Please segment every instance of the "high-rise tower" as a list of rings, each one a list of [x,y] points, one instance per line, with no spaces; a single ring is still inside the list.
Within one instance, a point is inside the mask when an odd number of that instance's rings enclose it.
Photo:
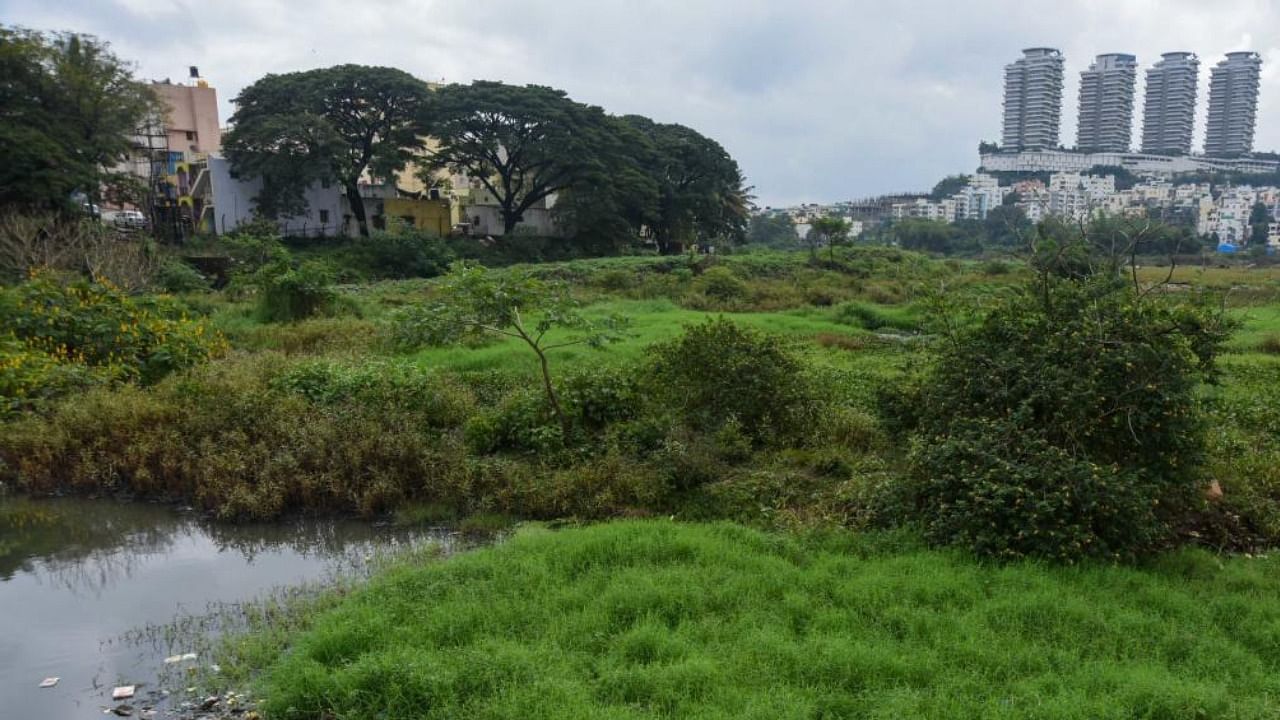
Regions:
[[[1147,153],[1170,154],[1188,154],[1191,149],[1197,95],[1199,60],[1194,53],[1178,51],[1161,54],[1163,58],[1146,71],[1142,152]]]
[[[1205,146],[1205,155],[1218,156],[1237,156],[1252,151],[1260,80],[1261,56],[1253,51],[1231,52],[1213,68],[1210,83],[1208,119]]]
[[[1058,146],[1064,69],[1064,60],[1060,51],[1050,48],[1030,48],[1023,51],[1023,57],[1005,67],[1004,111],[1002,143],[1003,148],[1011,150],[1054,148]]]
[[[1134,93],[1137,63],[1134,55],[1116,53],[1099,55],[1091,66],[1081,73],[1079,101],[1079,119],[1077,131],[1077,149],[1088,151],[1127,152],[1130,148]]]

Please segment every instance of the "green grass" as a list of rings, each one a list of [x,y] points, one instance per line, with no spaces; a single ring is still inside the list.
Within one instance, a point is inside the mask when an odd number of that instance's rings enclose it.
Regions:
[[[561,532],[523,531],[502,545],[435,563],[399,566],[320,615],[287,653],[278,653],[261,681],[265,708],[272,718],[977,718],[1274,718],[1280,714],[1280,567],[1275,559],[1218,559],[1201,551],[1182,551],[1146,568],[1103,567],[983,566],[961,555],[921,549],[905,538],[841,533],[819,540],[767,534],[728,525],[683,525],[660,521],[629,521]]]
[[[820,332],[851,334],[854,330],[835,319],[830,309],[809,308],[773,313],[754,312],[734,313],[704,312],[682,308],[668,300],[614,300],[591,305],[585,314],[599,318],[617,313],[629,319],[626,338],[601,350],[579,347],[571,347],[553,351],[552,358],[558,369],[566,369],[585,365],[620,364],[640,360],[648,345],[677,337],[684,327],[721,315],[729,316],[737,323],[800,340],[810,340]],[[457,371],[503,370],[513,368],[534,371],[537,361],[528,348],[516,339],[500,339],[478,348],[456,346],[425,349],[414,354],[413,359],[422,366]]]
[[[1269,338],[1280,338],[1280,305],[1267,305],[1235,309],[1229,314],[1241,322],[1241,326],[1236,331],[1227,344],[1228,349],[1239,352],[1258,351]]]

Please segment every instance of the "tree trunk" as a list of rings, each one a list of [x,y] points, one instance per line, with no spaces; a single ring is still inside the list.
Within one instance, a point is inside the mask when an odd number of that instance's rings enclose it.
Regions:
[[[561,426],[563,439],[567,444],[570,438],[571,428],[568,418],[564,414],[560,404],[551,379],[547,357],[541,349],[535,346],[534,348],[539,357],[546,395],[554,413]]]
[[[346,186],[346,190],[348,201],[358,225],[360,236],[366,238],[370,236],[366,212],[363,200],[359,193],[359,188],[357,183],[351,183]]]
[[[505,206],[503,206],[502,215],[504,227],[504,236],[512,234],[519,223],[521,219],[521,214]]]

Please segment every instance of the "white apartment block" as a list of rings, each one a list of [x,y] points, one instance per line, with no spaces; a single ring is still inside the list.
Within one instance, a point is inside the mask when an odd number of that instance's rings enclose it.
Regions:
[[[1144,153],[1185,155],[1190,154],[1194,127],[1199,65],[1197,56],[1189,52],[1170,52],[1162,54],[1162,59],[1146,71],[1146,82],[1142,144],[1141,148]]]
[[[1023,51],[1023,57],[1005,67],[1004,106],[1002,147],[1012,150],[1058,147],[1064,68],[1064,58],[1059,50],[1051,48],[1028,48]]]
[[[1162,155],[1138,153],[1099,152],[1091,153],[1056,150],[1035,150],[1033,151],[984,153],[980,155],[980,167],[985,171],[1044,172],[1083,172],[1097,166],[1120,167],[1139,175],[1171,176],[1176,174],[1206,170],[1234,171],[1245,173],[1268,173],[1280,170],[1280,161],[1243,157],[1231,158],[1219,158],[1194,155]]]
[[[1251,152],[1254,138],[1261,71],[1261,56],[1253,51],[1231,52],[1213,68],[1210,81],[1209,104],[1205,143],[1205,155],[1230,157]]]
[[[1076,147],[1082,150],[1097,151],[1127,152],[1130,148],[1137,63],[1135,55],[1119,53],[1098,55],[1093,65],[1080,73],[1079,109]]]

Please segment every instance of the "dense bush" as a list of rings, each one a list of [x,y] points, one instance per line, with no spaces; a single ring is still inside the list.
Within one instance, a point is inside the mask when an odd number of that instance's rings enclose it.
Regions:
[[[921,519],[932,541],[965,544],[986,555],[1009,558],[1030,555],[1069,560],[1084,556],[1127,557],[1154,548],[1195,504],[1203,489],[1204,425],[1195,394],[1225,333],[1205,309],[1138,294],[1109,276],[1062,281],[1047,275],[1000,302],[979,324],[960,327],[941,343],[932,369],[908,404],[899,404],[917,427],[911,469]]]
[[[738,325],[722,317],[689,327],[678,339],[653,347],[647,381],[650,393],[693,429],[713,433],[733,422],[755,443],[794,440],[812,429],[817,406],[816,398],[803,373],[803,364],[774,337]]]
[[[332,289],[333,273],[326,265],[316,262],[305,262],[296,267],[284,262],[264,267],[257,275],[259,298],[257,312],[260,320],[266,322],[292,322],[323,314],[334,310],[338,294]]]
[[[436,235],[403,228],[400,232],[375,232],[369,237],[356,241],[351,248],[354,264],[371,278],[385,278],[398,279],[418,277],[433,277],[444,273],[454,258],[454,252]]]
[[[153,284],[164,291],[172,293],[192,292],[208,290],[210,286],[210,280],[189,264],[177,258],[167,258],[159,264],[153,279]]]
[[[237,231],[223,236],[219,240],[218,247],[233,259],[236,273],[242,276],[252,276],[266,266],[287,262],[290,258],[290,253],[284,245],[274,227],[270,223],[260,222],[241,226]]]
[[[835,310],[835,318],[839,322],[869,330],[891,329],[905,331],[919,331],[921,321],[917,314],[910,309],[889,308],[871,303],[853,301],[841,304]]]
[[[726,303],[741,299],[748,294],[748,285],[728,268],[720,266],[708,268],[695,282],[695,289],[701,292],[710,298]]]
[[[34,349],[12,336],[0,339],[0,421],[25,411],[44,409],[51,400],[74,391],[83,389],[112,379],[110,372],[80,363],[63,360],[54,355]]]
[[[660,475],[608,453],[581,463],[547,467],[535,458],[510,459],[472,454],[463,438],[463,426],[480,418],[470,389],[453,380],[402,362],[348,364],[322,360],[292,362],[272,352],[203,366],[149,388],[96,389],[60,403],[45,417],[29,417],[7,424],[0,438],[0,481],[36,493],[72,491],[186,500],[227,519],[266,519],[294,509],[375,515],[409,503],[431,503],[464,514],[482,512],[537,518],[575,515],[605,517],[632,507],[655,507],[666,491]],[[536,394],[516,394],[510,400],[546,413]],[[547,421],[553,440],[559,442],[558,427]]]
[[[20,285],[0,291],[0,332],[18,339],[33,351],[44,353],[58,360],[91,366],[112,377],[150,383],[175,370],[191,366],[221,351],[225,345],[221,338],[208,330],[204,321],[189,318],[181,306],[164,297],[131,296],[104,280],[63,280],[47,274],[41,274]]]

